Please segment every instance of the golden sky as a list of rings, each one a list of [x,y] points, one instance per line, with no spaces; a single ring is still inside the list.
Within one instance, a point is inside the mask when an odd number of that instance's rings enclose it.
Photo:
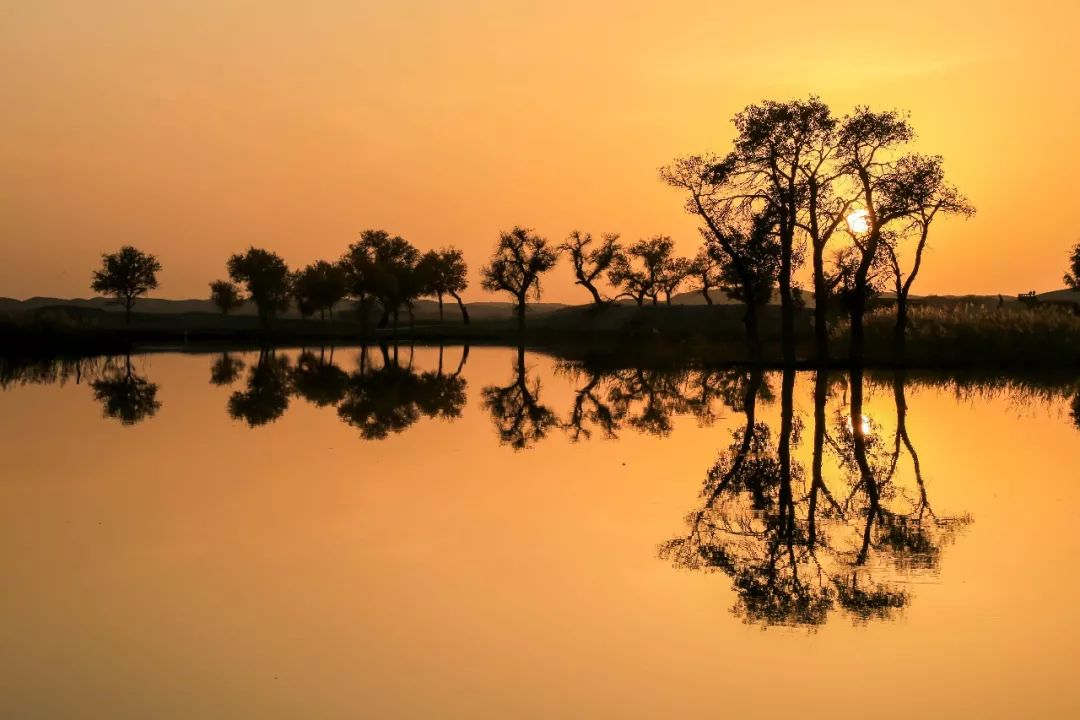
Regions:
[[[857,103],[909,109],[920,136],[918,150],[943,153],[949,175],[979,208],[975,220],[942,223],[915,293],[1014,292],[1060,288],[1067,248],[1080,237],[1076,167],[1080,166],[1080,4],[1073,0],[1009,2],[922,1],[867,6],[883,15],[860,15],[858,3],[782,0],[770,3],[595,1],[557,2],[410,0],[321,0],[303,4],[278,0],[7,0],[0,13],[0,296],[89,296],[89,275],[101,252],[130,243],[156,254],[164,265],[159,297],[202,297],[230,254],[250,244],[276,249],[293,265],[338,256],[363,228],[388,228],[424,248],[454,243],[465,250],[474,284],[466,298],[483,299],[475,277],[501,230],[522,223],[557,241],[572,229],[621,232],[625,238],[670,233],[684,255],[695,251],[699,238],[678,194],[658,181],[656,169],[679,154],[729,148],[732,115],[750,102],[818,94],[841,113]],[[548,280],[546,300],[585,301],[564,265]]]

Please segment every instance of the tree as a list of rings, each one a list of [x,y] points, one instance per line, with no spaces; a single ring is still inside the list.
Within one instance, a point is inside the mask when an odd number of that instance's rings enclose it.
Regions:
[[[814,96],[806,100],[795,100],[784,102],[768,101],[748,106],[733,118],[738,134],[724,179],[731,188],[731,194],[745,204],[755,206],[754,214],[766,211],[775,218],[780,244],[780,265],[778,280],[781,305],[781,330],[785,365],[795,361],[794,316],[796,303],[792,275],[801,259],[795,241],[805,194],[808,165],[818,168],[810,172],[816,174],[823,159],[821,149],[829,143],[835,122],[827,105]]]
[[[864,218],[858,224],[849,223],[848,231],[857,250],[858,263],[854,269],[849,307],[850,319],[850,359],[853,364],[861,364],[864,344],[863,320],[869,297],[871,271],[878,260],[883,237],[891,224],[908,216],[911,209],[901,196],[891,195],[885,189],[899,182],[895,152],[914,138],[914,131],[906,116],[896,111],[875,112],[866,107],[859,107],[850,115],[845,117],[838,132],[838,159],[842,168],[852,179],[858,192]]]
[[[233,281],[244,284],[251,300],[256,306],[261,323],[265,329],[277,314],[288,309],[291,291],[291,275],[285,261],[276,253],[258,248],[250,247],[246,252],[231,256],[227,263],[228,272]]]
[[[346,269],[346,283],[350,294],[363,306],[367,297],[374,297],[383,309],[378,326],[385,329],[392,319],[396,331],[400,309],[403,305],[411,311],[411,303],[423,290],[417,270],[420,253],[414,246],[400,236],[392,236],[384,230],[366,230],[361,233],[360,240],[349,247],[341,263]]]
[[[348,294],[348,280],[345,268],[339,264],[333,264],[326,261],[318,261],[297,272],[292,279],[292,292],[297,301],[298,306],[309,308],[320,313],[320,317],[324,319],[327,312],[333,320],[333,307]]]
[[[210,301],[220,309],[223,315],[227,315],[232,310],[241,306],[245,301],[235,283],[224,280],[220,280],[210,283]]]
[[[692,261],[686,258],[670,258],[665,265],[659,280],[658,285],[665,295],[665,303],[670,306],[672,296],[678,289],[690,274]]]
[[[609,282],[614,286],[622,290],[620,296],[628,296],[635,300],[639,307],[643,306],[645,298],[651,298],[654,305],[658,303],[658,297],[662,289],[661,283],[670,263],[674,244],[669,236],[657,235],[650,238],[640,240],[629,247],[625,254],[621,254],[616,257],[608,274]]]
[[[893,208],[907,208],[907,225],[901,233],[885,236],[885,247],[893,275],[896,298],[895,344],[898,355],[903,354],[907,323],[908,296],[921,267],[931,225],[937,217],[951,214],[970,218],[975,212],[974,206],[950,184],[946,183],[941,156],[908,155],[897,160],[892,172],[883,177],[882,192],[888,199],[888,204]],[[898,240],[913,234],[915,238],[914,260],[910,272],[904,277],[898,250]]]
[[[744,320],[751,359],[761,360],[761,347],[757,322],[758,308],[768,301],[780,270],[781,250],[775,211],[771,205],[750,203],[738,197],[732,197],[731,179],[736,167],[736,160],[732,155],[722,159],[714,155],[701,155],[681,158],[660,170],[661,178],[668,184],[687,193],[686,210],[700,218],[703,224],[699,229],[705,241],[705,251],[720,263],[719,283],[729,297],[742,301],[747,306]]]
[[[1068,287],[1075,291],[1080,292],[1080,241],[1072,247],[1069,263],[1069,270],[1064,276],[1063,280]]]
[[[510,384],[503,386],[487,386],[482,391],[483,405],[490,414],[497,428],[501,443],[510,445],[516,450],[528,449],[544,438],[551,428],[559,427],[557,415],[540,401],[541,384],[539,378],[531,379],[527,372],[524,345],[518,345],[513,378]]]
[[[115,297],[114,302],[124,305],[125,312],[125,323],[129,325],[131,309],[138,297],[158,287],[157,272],[161,271],[161,265],[153,255],[145,253],[131,246],[124,246],[118,252],[102,255],[102,269],[93,272],[91,287],[92,291]]]
[[[481,271],[483,288],[490,292],[501,291],[510,293],[515,299],[515,309],[519,330],[523,330],[527,303],[530,294],[538,300],[541,295],[540,275],[551,270],[556,263],[558,251],[550,247],[546,239],[523,227],[515,226],[511,231],[501,233],[499,242],[491,261]]]
[[[443,297],[448,294],[456,300],[462,315],[463,322],[466,326],[470,322],[468,312],[459,294],[468,288],[467,268],[462,251],[452,246],[438,251],[433,250],[425,253],[418,262],[417,269],[423,289],[423,294],[436,296],[438,302],[440,322],[443,320]]]
[[[228,402],[228,413],[232,418],[245,421],[252,428],[274,422],[288,410],[290,396],[292,392],[292,377],[289,358],[263,349],[260,353],[257,365],[250,367],[245,390],[232,393]]]
[[[695,278],[700,286],[700,290],[707,304],[712,306],[713,302],[709,290],[719,285],[721,261],[706,243],[698,251],[691,263],[689,269],[689,276]]]
[[[595,285],[596,281],[606,273],[621,254],[618,233],[605,233],[597,247],[591,247],[594,241],[592,235],[575,230],[569,236],[559,249],[569,253],[575,273],[575,284],[581,285],[590,292],[594,302],[598,307],[605,302]]]

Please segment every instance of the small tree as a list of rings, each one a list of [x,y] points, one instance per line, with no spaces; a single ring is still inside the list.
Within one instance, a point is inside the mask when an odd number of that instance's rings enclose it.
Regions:
[[[516,300],[515,310],[520,330],[524,328],[527,301],[530,293],[538,300],[541,295],[540,276],[554,268],[559,251],[549,247],[546,239],[539,236],[529,229],[516,226],[511,231],[501,233],[499,243],[489,264],[482,269],[482,287],[488,291],[503,291],[512,294]]]
[[[599,306],[605,302],[595,285],[596,280],[609,270],[622,253],[619,243],[619,235],[615,233],[605,233],[599,245],[593,248],[593,238],[590,233],[584,233],[574,230],[559,249],[569,253],[574,269],[576,279],[575,283],[581,285],[590,292],[594,303]]]
[[[670,237],[658,235],[651,238],[638,241],[629,247],[626,252],[616,258],[608,275],[611,284],[621,289],[620,296],[630,296],[641,308],[646,297],[651,298],[654,305],[657,304],[659,294],[662,290],[661,282],[669,265],[674,245]]]
[[[1080,241],[1072,247],[1069,263],[1069,271],[1064,276],[1063,280],[1068,287],[1075,291],[1080,292]]]
[[[886,254],[892,271],[896,296],[896,315],[894,338],[897,353],[903,353],[906,333],[908,299],[912,287],[921,267],[932,223],[938,216],[957,215],[967,218],[975,214],[975,209],[959,191],[946,181],[941,156],[906,155],[897,161],[892,172],[884,178],[878,192],[887,196],[889,205],[896,208],[908,208],[907,227],[896,233],[883,233]],[[899,240],[909,234],[915,237],[914,260],[905,279],[898,250]]]
[[[288,309],[291,289],[291,275],[284,260],[274,252],[251,247],[245,253],[231,256],[227,263],[228,272],[233,281],[244,284],[251,300],[256,306],[260,320],[264,327],[268,327],[275,315]]]
[[[238,287],[232,282],[224,280],[220,280],[210,283],[210,301],[221,310],[223,315],[227,315],[232,310],[241,306],[245,301],[240,292]]]
[[[462,251],[456,248],[451,247],[436,251],[429,251],[423,255],[417,265],[417,270],[423,290],[423,294],[436,296],[438,302],[440,322],[443,320],[443,297],[448,294],[457,301],[465,325],[469,324],[468,312],[459,294],[468,287],[467,268]]]
[[[691,262],[689,268],[689,276],[695,279],[700,286],[700,290],[707,304],[712,306],[713,302],[709,290],[719,286],[721,263],[716,252],[707,245],[703,245]]]
[[[658,283],[665,296],[665,303],[670,306],[672,296],[678,289],[690,274],[692,261],[686,258],[672,258],[666,263]]]
[[[311,313],[320,312],[320,319],[324,319],[327,312],[333,320],[333,307],[348,294],[348,280],[345,268],[339,264],[333,264],[326,261],[318,261],[297,272],[292,281],[292,291],[299,307],[310,309]]]
[[[154,256],[143,252],[131,246],[124,246],[118,252],[102,255],[102,269],[93,272],[91,290],[113,297],[115,302],[124,306],[125,312],[125,323],[130,324],[131,309],[138,297],[158,287],[156,273],[162,269],[160,264]]]

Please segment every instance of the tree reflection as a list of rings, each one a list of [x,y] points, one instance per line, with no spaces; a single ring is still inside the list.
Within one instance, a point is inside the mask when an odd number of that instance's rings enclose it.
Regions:
[[[347,423],[358,428],[365,439],[383,439],[394,433],[400,433],[423,417],[451,419],[459,417],[466,401],[466,381],[460,375],[468,350],[463,352],[461,365],[453,375],[446,375],[440,370],[418,374],[411,369],[411,362],[404,368],[399,363],[397,346],[391,351],[387,345],[381,345],[382,364],[374,369],[367,357],[367,348],[362,349],[359,364],[359,369],[347,378],[344,394],[338,407],[338,415]]]
[[[348,383],[348,374],[334,363],[332,349],[328,357],[324,349],[321,349],[318,355],[308,351],[302,352],[292,373],[292,382],[295,393],[318,407],[336,406],[346,395]]]
[[[104,416],[118,420],[124,425],[133,425],[151,417],[160,409],[161,404],[157,399],[158,386],[137,374],[134,370],[130,354],[127,354],[121,367],[117,367],[110,362],[108,368],[100,378],[90,382],[95,399],[102,404]]]
[[[234,356],[228,352],[223,352],[219,358],[215,361],[211,367],[211,375],[210,380],[211,384],[219,386],[224,386],[233,384],[238,378],[245,367],[244,361],[240,358]]]
[[[290,363],[288,358],[273,351],[264,349],[260,352],[257,364],[249,369],[245,390],[234,392],[228,402],[228,412],[233,419],[243,420],[252,428],[276,421],[287,410],[292,389]]]
[[[830,379],[824,371],[815,378],[812,462],[809,480],[791,452],[800,444],[801,423],[793,408],[795,373],[789,370],[783,373],[779,430],[774,439],[770,426],[758,420],[756,406],[761,375],[747,373],[741,403],[744,421],[733,433],[733,440],[706,474],[700,507],[687,518],[688,532],[662,545],[659,553],[679,567],[721,571],[731,577],[737,597],[734,612],[752,624],[817,626],[838,608],[858,622],[891,617],[911,600],[902,575],[936,568],[941,549],[970,518],[939,518],[931,506],[920,462],[907,427],[907,409],[903,376],[897,376],[893,388],[897,423],[892,443],[887,442],[875,420],[866,416],[862,371],[852,371],[848,384],[849,404],[838,413],[831,433],[826,407],[830,396]],[[896,482],[897,466],[902,450],[911,458],[915,488],[909,489]],[[828,449],[835,455],[837,474],[827,484],[823,460]],[[728,405],[736,409],[737,397],[728,393]],[[830,483],[843,489],[835,495]]]
[[[550,429],[559,425],[554,411],[538,402],[541,386],[539,377],[529,377],[525,363],[525,351],[523,346],[518,346],[512,382],[504,387],[494,386],[485,387],[482,392],[483,404],[495,423],[501,442],[512,446],[515,450],[528,448],[545,437]]]

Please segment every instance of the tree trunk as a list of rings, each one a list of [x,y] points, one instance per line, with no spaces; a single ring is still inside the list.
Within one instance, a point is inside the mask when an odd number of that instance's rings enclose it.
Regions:
[[[828,391],[828,373],[819,367],[815,377],[813,446],[812,465],[812,482],[807,514],[807,544],[809,549],[813,549],[816,542],[816,512],[818,495],[824,486],[822,469],[823,459],[824,442],[826,431],[826,406]]]
[[[459,295],[456,293],[451,293],[452,296],[456,301],[462,314],[463,322],[465,325],[469,325],[470,323],[469,315],[466,307]]]
[[[750,302],[746,304],[746,314],[744,320],[751,362],[760,363],[762,359],[762,349],[758,326],[758,309],[756,303]]]
[[[779,284],[781,304],[781,325],[782,357],[785,365],[793,365],[795,361],[794,314],[794,304],[791,284],[792,262],[793,227],[786,228],[782,237],[781,252],[781,264],[779,276]]]
[[[860,367],[863,361],[864,339],[864,330],[863,321],[866,307],[865,290],[857,285],[850,303],[850,340],[849,359],[852,366]]]
[[[710,306],[714,304],[709,292],[709,288],[706,284],[701,290],[701,291],[706,302]]]
[[[382,315],[377,325],[379,329],[385,328],[389,325],[390,319],[390,311],[387,305],[383,304],[383,310]]]
[[[442,324],[444,317],[444,312],[443,295],[444,294],[440,293],[437,295],[438,299],[439,316],[440,324]]]
[[[524,331],[526,307],[526,300],[524,296],[519,296],[517,299],[516,311],[518,328],[519,333]]]
[[[828,362],[828,301],[829,293],[824,272],[824,245],[815,242],[813,249],[813,265],[815,301],[814,320],[816,356],[819,366]]]
[[[897,294],[896,303],[896,309],[897,313],[894,330],[894,353],[897,360],[903,360],[905,355],[906,347],[907,309],[907,294],[902,291]]]
[[[599,306],[604,304],[604,300],[598,291],[595,286],[590,283],[583,282],[582,283],[591,294],[595,305]]]
[[[130,297],[125,300],[125,325],[130,325],[131,307],[132,309],[133,301]]]

